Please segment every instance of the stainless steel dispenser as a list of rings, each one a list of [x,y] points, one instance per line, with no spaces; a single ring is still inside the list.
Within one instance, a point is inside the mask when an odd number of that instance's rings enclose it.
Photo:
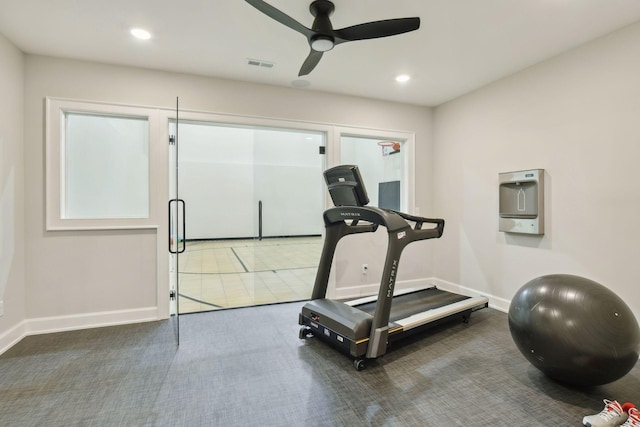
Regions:
[[[544,234],[544,169],[534,169],[530,170],[503,173],[499,173],[499,231],[505,232],[540,235]]]

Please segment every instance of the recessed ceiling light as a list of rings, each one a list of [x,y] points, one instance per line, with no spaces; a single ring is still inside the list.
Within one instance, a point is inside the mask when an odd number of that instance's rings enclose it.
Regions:
[[[396,76],[395,80],[398,82],[403,83],[407,82],[410,80],[410,76],[406,74],[402,74],[397,76]]]
[[[151,38],[151,34],[147,31],[143,29],[139,28],[132,28],[130,32],[133,36],[139,39],[143,40],[147,40]]]
[[[302,79],[299,79],[292,81],[291,84],[293,87],[299,88],[303,88],[308,87],[312,84],[307,80]]]

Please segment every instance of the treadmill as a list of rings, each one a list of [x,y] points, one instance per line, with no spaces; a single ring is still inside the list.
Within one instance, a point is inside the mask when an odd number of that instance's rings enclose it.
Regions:
[[[434,286],[423,289],[411,289],[400,292],[394,292],[401,253],[408,244],[416,241],[442,237],[445,220],[419,217],[400,212],[367,206],[369,200],[358,168],[354,165],[341,165],[324,171],[324,177],[335,206],[326,210],[323,215],[326,234],[311,300],[304,305],[299,315],[300,339],[316,337],[336,347],[354,358],[354,366],[359,371],[365,368],[365,359],[373,359],[383,356],[387,350],[388,343],[448,321],[459,319],[467,323],[472,312],[489,306],[486,297],[470,297],[441,290]],[[378,295],[344,302],[325,298],[332,264],[337,245],[341,238],[353,234],[375,232],[381,224],[388,231],[388,246]],[[423,228],[426,223],[432,227]]]

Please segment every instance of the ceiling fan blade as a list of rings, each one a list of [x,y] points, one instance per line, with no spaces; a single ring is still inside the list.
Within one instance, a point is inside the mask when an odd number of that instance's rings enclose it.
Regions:
[[[412,18],[404,18],[376,21],[357,25],[336,30],[334,30],[334,34],[337,38],[335,42],[337,44],[344,42],[385,37],[404,33],[416,30],[420,27],[420,17],[414,17]]]
[[[308,74],[316,67],[323,55],[323,52],[316,51],[312,49],[310,53],[304,62],[299,72],[298,76],[303,76]]]
[[[286,26],[308,37],[314,34],[314,32],[297,21],[269,4],[261,0],[247,0],[245,1],[266,15]]]

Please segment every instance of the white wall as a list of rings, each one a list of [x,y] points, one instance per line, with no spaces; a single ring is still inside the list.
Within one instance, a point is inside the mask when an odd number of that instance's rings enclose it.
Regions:
[[[173,108],[177,95],[182,109],[278,118],[394,130],[416,131],[416,159],[430,159],[420,162],[416,170],[417,187],[421,189],[416,196],[417,204],[425,215],[431,211],[431,110],[426,108],[337,95],[238,82],[218,79],[30,55],[26,55],[25,83],[25,194],[27,209],[25,213],[27,252],[29,264],[26,274],[27,318],[34,319],[33,326],[50,324],[56,320],[88,324],[104,315],[142,311],[156,305],[156,235],[154,231],[44,232],[44,141],[44,96]],[[340,259],[337,266],[339,283],[349,284],[361,282],[360,264],[381,249],[362,242],[346,243],[354,248],[347,252],[351,257]],[[431,276],[431,244],[407,254],[400,277],[415,278]],[[375,281],[377,266],[368,261],[372,268],[370,281]]]
[[[581,275],[606,285],[627,301],[640,320],[640,264],[637,259],[640,240],[640,188],[637,171],[640,152],[640,24],[636,24],[436,108],[435,116],[435,202],[438,210],[448,221],[442,248],[436,252],[435,275],[447,281],[493,295],[504,306],[524,283],[538,276],[554,273],[567,273]],[[497,231],[498,191],[497,187],[498,173],[533,168],[546,169],[545,235],[541,237],[504,234]]]
[[[0,353],[20,337],[19,327],[25,318],[24,239],[24,204],[23,129],[24,117],[23,100],[24,78],[24,55],[5,38],[0,34],[0,215],[0,314]]]

